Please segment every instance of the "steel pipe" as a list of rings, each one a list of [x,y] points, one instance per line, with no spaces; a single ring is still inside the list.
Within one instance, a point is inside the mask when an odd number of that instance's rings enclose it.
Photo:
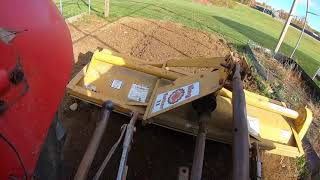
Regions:
[[[161,68],[150,65],[139,63],[141,60],[135,58],[129,57],[121,57],[124,56],[116,53],[114,53],[110,54],[102,52],[96,51],[94,54],[92,59],[115,65],[124,67],[141,72],[159,77],[170,80],[175,80],[180,77],[181,77],[181,74],[169,71],[166,70]]]
[[[128,157],[129,152],[131,147],[131,142],[133,138],[133,134],[135,130],[135,125],[137,118],[138,120],[139,113],[135,112],[132,117],[128,125],[127,126],[125,137],[123,144],[123,149],[122,153],[119,167],[117,176],[117,180],[121,180],[125,179],[126,169],[126,165]]]
[[[254,142],[252,145],[252,153],[250,171],[251,175],[250,175],[251,180],[261,180],[262,178],[262,163],[261,158],[259,152],[259,146],[257,142]]]
[[[105,131],[107,126],[110,114],[112,112],[113,106],[112,102],[110,101],[106,101],[103,105],[103,110],[102,108],[103,113],[102,118],[98,123],[96,127],[93,135],[91,139],[84,155],[79,166],[75,176],[74,179],[77,180],[83,180],[87,179],[87,176],[93,160],[98,149],[100,142]]]
[[[199,126],[198,134],[197,136],[195,149],[194,154],[192,169],[191,174],[191,180],[201,180],[202,175],[203,163],[205,149],[205,145],[207,129],[207,123],[210,119],[211,113],[209,110],[200,113]]]
[[[243,84],[240,74],[240,66],[238,62],[236,64],[232,81],[232,91],[233,119],[233,147],[232,151],[233,159],[233,180],[249,180],[249,139],[247,119],[246,106],[245,93],[244,95]]]

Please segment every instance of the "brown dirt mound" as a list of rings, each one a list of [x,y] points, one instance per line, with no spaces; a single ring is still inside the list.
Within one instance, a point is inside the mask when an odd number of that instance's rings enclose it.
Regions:
[[[102,28],[93,34],[114,50],[126,54],[149,61],[165,61],[172,58],[189,57],[202,57],[223,56],[227,54],[229,49],[227,45],[220,42],[218,37],[195,30],[187,29],[183,26],[168,22],[164,22],[144,19],[131,18],[127,17]]]
[[[86,20],[69,24],[69,26],[74,44],[74,49],[75,61],[77,61],[79,53],[85,53],[89,51],[92,51],[98,47],[104,48],[108,48],[114,51],[129,55],[149,61],[165,61],[172,58],[195,57],[203,57],[224,56],[229,52],[229,48],[223,39],[215,35],[206,33],[192,29],[188,29],[183,26],[169,22],[125,17],[113,23],[108,23],[100,19],[100,21],[94,18],[93,23],[96,25],[86,25],[86,23],[91,23],[87,16],[83,18]]]

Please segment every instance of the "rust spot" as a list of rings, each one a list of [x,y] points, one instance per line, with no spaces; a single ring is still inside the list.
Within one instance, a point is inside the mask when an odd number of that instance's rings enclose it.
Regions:
[[[221,85],[224,83],[224,79],[220,79],[219,82],[220,86]]]

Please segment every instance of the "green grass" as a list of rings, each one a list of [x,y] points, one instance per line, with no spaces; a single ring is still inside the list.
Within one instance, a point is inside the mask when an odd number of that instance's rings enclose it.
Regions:
[[[125,16],[150,18],[155,19],[168,20],[179,23],[189,27],[198,29],[209,32],[216,32],[224,37],[235,46],[238,50],[242,49],[248,40],[252,40],[268,48],[273,49],[276,45],[280,33],[283,26],[283,23],[253,9],[243,5],[238,4],[232,9],[222,7],[208,6],[192,3],[192,0],[116,0],[110,0],[110,16],[109,20],[114,21]],[[320,42],[306,35],[302,39],[300,47],[296,53],[296,58],[298,62],[311,77],[320,65]],[[64,0],[64,17],[70,17],[88,11],[87,0]],[[300,32],[290,27],[280,51],[289,56],[297,40]],[[103,17],[104,0],[91,0],[93,12]],[[59,1],[55,0],[59,8]],[[316,82],[320,85],[320,81]]]
[[[298,168],[299,174],[299,179],[307,179],[310,175],[310,173],[307,167],[307,164],[305,156],[301,156],[301,157],[296,158],[296,164]]]

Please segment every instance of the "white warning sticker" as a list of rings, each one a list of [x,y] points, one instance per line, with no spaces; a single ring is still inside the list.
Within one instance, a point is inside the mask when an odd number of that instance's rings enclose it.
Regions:
[[[198,82],[194,82],[196,83],[191,84],[166,92],[157,95],[155,102],[153,106],[152,113],[154,113],[170,107],[174,105],[184,101],[200,94],[200,83]]]
[[[260,122],[258,118],[247,116],[248,123],[248,127],[249,133],[253,135],[258,136],[260,132]]]
[[[120,80],[116,80],[116,79],[112,81],[111,87],[115,89],[121,89],[122,85],[123,82]]]
[[[92,84],[87,84],[85,85],[86,89],[90,90],[94,92],[97,92],[96,86],[95,86]]]
[[[148,95],[149,88],[146,87],[141,85],[133,84],[132,85],[128,95],[128,99],[143,103],[147,102],[146,101],[146,99]]]
[[[290,138],[292,133],[290,131],[284,130],[280,130],[280,137],[285,139],[289,139]]]

